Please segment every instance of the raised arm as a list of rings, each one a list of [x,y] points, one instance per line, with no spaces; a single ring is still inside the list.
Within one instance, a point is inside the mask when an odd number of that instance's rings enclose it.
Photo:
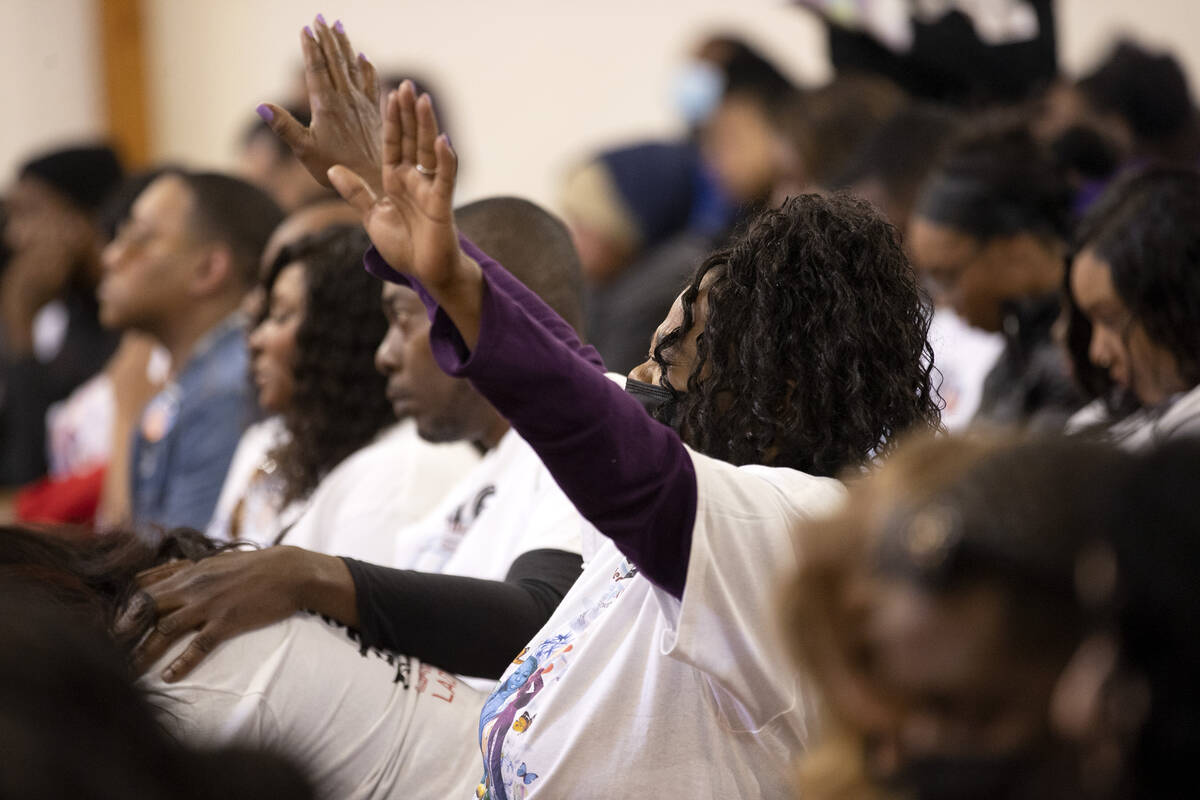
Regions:
[[[696,506],[696,481],[691,459],[675,432],[649,418],[640,406],[541,320],[554,313],[530,293],[517,300],[505,289],[505,270],[477,250],[474,256],[464,251],[454,226],[451,204],[457,160],[444,136],[437,136],[437,123],[427,96],[417,100],[409,83],[389,97],[385,123],[385,163],[381,181],[386,193],[379,197],[363,179],[341,166],[331,169],[330,180],[346,200],[359,209],[379,255],[398,272],[407,276],[433,307],[432,346],[441,366],[452,374],[468,377],[536,451],[578,510],[633,560],[647,577],[676,596],[682,595]]]

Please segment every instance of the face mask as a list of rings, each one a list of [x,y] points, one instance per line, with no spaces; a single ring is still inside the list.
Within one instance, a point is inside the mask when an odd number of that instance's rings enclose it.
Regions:
[[[677,109],[689,126],[695,126],[705,121],[717,107],[723,95],[725,84],[724,74],[714,65],[706,61],[699,60],[690,62],[676,76],[673,87],[673,97]]]
[[[626,379],[626,392],[638,400],[651,416],[661,422],[671,427],[675,427],[675,419],[678,407],[680,393],[670,388],[631,379]]]

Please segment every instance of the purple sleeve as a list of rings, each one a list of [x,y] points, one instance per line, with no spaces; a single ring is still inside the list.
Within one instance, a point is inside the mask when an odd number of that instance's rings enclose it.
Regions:
[[[470,353],[450,319],[416,283],[408,282],[424,298],[432,313],[431,346],[440,366],[449,374],[467,378],[502,413],[533,448],[578,510],[625,554],[648,579],[677,598],[682,598],[696,512],[696,477],[690,456],[675,432],[649,417],[639,403],[603,374],[574,336],[563,342],[563,321],[548,326],[546,319],[557,315],[523,286],[520,301],[504,289],[515,282],[502,267],[475,249],[467,250],[484,268],[483,297],[479,345]],[[368,268],[383,279],[371,261],[373,251],[368,254]]]
[[[535,321],[599,369],[604,370],[603,360],[594,347],[582,343],[574,329],[534,293],[465,237],[460,234],[459,239],[460,245],[471,258],[481,265],[485,275],[494,287],[504,292],[520,306],[528,311]],[[371,246],[364,258],[364,265],[368,272],[382,280],[407,286],[417,292],[433,319],[437,304],[424,288],[395,270]]]

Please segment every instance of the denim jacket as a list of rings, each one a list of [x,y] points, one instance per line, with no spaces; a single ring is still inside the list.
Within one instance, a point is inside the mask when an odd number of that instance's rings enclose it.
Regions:
[[[258,414],[254,393],[248,374],[248,354],[245,341],[245,321],[241,314],[233,314],[203,338],[182,371],[146,405],[132,438],[131,479],[132,510],[135,525],[145,532],[158,525],[166,529],[183,526],[204,530],[208,524],[241,434]]]

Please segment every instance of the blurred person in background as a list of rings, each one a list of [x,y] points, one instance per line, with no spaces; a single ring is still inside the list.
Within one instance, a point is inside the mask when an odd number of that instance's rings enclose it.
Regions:
[[[1076,81],[1061,79],[1047,90],[1035,108],[1034,131],[1054,148],[1058,158],[1072,168],[1076,192],[1075,213],[1079,218],[1096,202],[1112,178],[1122,170],[1160,164],[1200,166],[1200,126],[1186,73],[1172,54],[1153,52],[1129,40],[1120,40],[1094,70]]]
[[[1193,440],[1176,440],[1139,455],[1129,475],[1112,495],[1104,533],[1106,548],[1094,548],[1079,562],[1078,599],[1090,613],[1091,629],[1056,688],[1052,714],[1056,729],[1079,749],[1079,759],[1089,797],[1134,800],[1185,796],[1194,782],[1194,758],[1200,753],[1200,698],[1195,679],[1200,670],[1200,651],[1194,629],[1200,606],[1195,576],[1200,563],[1200,542],[1195,498],[1200,488],[1200,446]]]
[[[274,416],[248,430],[239,443],[208,534],[215,538],[249,540],[265,546],[284,542],[334,554],[385,561],[393,556],[396,533],[431,510],[479,457],[469,445],[432,445],[421,440],[412,421],[397,423],[386,393],[386,378],[375,368],[375,353],[387,329],[376,280],[361,268],[362,254],[370,244],[360,226],[333,226],[282,248],[261,283],[269,300],[248,340],[260,408]]]
[[[1096,400],[1071,419],[1071,430],[1099,429],[1124,446],[1139,449],[1175,437],[1200,435],[1200,296],[1200,172],[1193,167],[1160,167],[1127,174],[1105,193],[1081,226],[1067,282],[1070,300],[1067,340],[1075,356],[1076,375]]]
[[[1020,119],[1001,117],[979,121],[949,144],[922,187],[908,226],[907,246],[916,266],[929,281],[936,301],[950,306],[968,325],[1004,336],[1004,349],[984,381],[980,403],[973,422],[995,425],[1017,425],[1057,431],[1085,400],[1072,378],[1066,355],[1052,338],[1052,328],[1060,313],[1065,254],[1070,233],[1070,191],[1062,172]]]
[[[46,420],[48,469],[45,477],[22,487],[14,497],[17,520],[46,523],[62,522],[103,529],[109,524],[130,519],[128,443],[138,416],[146,403],[162,387],[170,359],[152,337],[132,330],[121,335],[118,347],[101,370],[48,410]],[[163,171],[152,170],[128,176],[109,196],[98,213],[105,244],[112,240],[137,196]]]
[[[105,145],[53,151],[24,163],[6,198],[5,242],[11,254],[0,281],[0,485],[22,484],[39,478],[47,472],[46,413],[52,404],[63,399],[102,368],[117,346],[118,335],[100,328],[95,292],[100,276],[100,251],[104,241],[97,212],[123,176],[117,155]]]
[[[776,176],[776,153],[772,122],[773,116],[797,89],[779,69],[751,45],[739,39],[726,36],[716,36],[704,42],[696,52],[694,65],[708,65],[719,73],[720,94],[697,128],[697,140],[703,158],[729,208],[728,227],[749,216],[767,202]]]
[[[306,776],[282,754],[237,747],[199,749],[183,745],[163,726],[156,699],[136,686],[126,660],[108,635],[110,576],[91,581],[38,558],[10,557],[28,542],[36,553],[40,542],[54,543],[29,531],[7,528],[0,532],[3,572],[0,576],[0,753],[0,796],[7,798],[85,798],[95,800],[200,798],[246,800],[263,796],[305,800],[315,796]]]
[[[117,637],[111,632],[137,588],[137,575],[147,569],[220,557],[221,546],[190,530],[174,530],[153,546],[128,531],[112,531],[106,537],[74,542],[55,529],[39,532],[10,526],[0,529],[0,587],[20,588],[19,597],[29,602],[44,595],[60,608],[75,610],[94,631],[90,646],[105,655],[105,667],[92,684],[120,683],[123,705],[109,692],[87,693],[62,686],[51,702],[75,707],[67,719],[86,720],[91,703],[101,698],[110,735],[102,742],[90,741],[97,732],[86,726],[69,738],[89,746],[75,758],[107,756],[117,774],[103,776],[116,796],[143,797],[126,783],[169,769],[172,761],[188,754],[184,747],[215,751],[205,765],[214,776],[196,776],[196,785],[177,775],[172,797],[227,798],[237,784],[216,754],[235,747],[246,752],[267,752],[300,765],[321,798],[447,798],[467,796],[478,756],[472,736],[483,696],[445,672],[404,655],[362,646],[355,632],[311,613],[300,612],[217,650],[188,680],[168,686],[150,675],[134,690],[127,662],[130,648],[154,623],[148,616],[135,619],[129,636]],[[77,667],[71,652],[58,656],[72,664],[38,665],[54,677],[97,664],[91,649],[85,649]],[[287,786],[272,787],[266,770],[253,797],[303,798]],[[46,736],[48,725],[30,719],[27,741]],[[30,691],[28,676],[1,689]],[[229,782],[228,794],[208,790],[210,782]],[[108,796],[88,794],[3,795],[17,797]],[[153,743],[172,743],[160,753],[144,752]],[[35,648],[53,651],[58,643],[41,642]],[[14,706],[8,696],[0,718]],[[26,699],[18,706],[23,711],[33,705]],[[5,748],[6,757],[23,751]],[[49,753],[37,753],[39,766]],[[50,705],[39,692],[37,702]]]
[[[701,167],[696,151],[687,144],[647,143],[607,151],[570,171],[564,183],[560,204],[580,258],[585,285],[586,334],[610,369],[624,373],[644,360],[647,337],[670,306],[688,274],[710,249],[713,238],[692,226]]]
[[[170,355],[171,371],[167,385],[144,408],[131,444],[131,503],[133,523],[140,527],[207,526],[242,430],[258,415],[249,379],[243,316],[237,312],[247,290],[255,283],[262,249],[283,215],[276,204],[260,190],[234,178],[220,174],[170,171],[153,181],[138,197],[115,239],[103,252],[104,276],[98,291],[102,321],[107,327],[145,332],[159,341]]]
[[[1043,800],[1080,796],[1086,778],[1070,742],[1057,734],[1050,720],[1061,676],[1088,632],[1087,612],[1075,594],[1079,558],[1101,539],[1110,510],[1103,501],[1118,495],[1128,458],[1117,450],[1093,443],[1066,440],[1018,441],[1003,435],[910,440],[877,472],[856,485],[842,511],[799,532],[796,545],[805,553],[784,615],[803,671],[815,681],[824,701],[826,727],[820,743],[801,760],[801,796],[815,800],[892,796],[932,800]]]
[[[775,109],[772,119],[775,141],[775,162],[771,203],[778,206],[787,197],[807,192],[829,190],[857,153],[905,103],[905,97],[895,84],[881,78],[860,75],[838,76],[820,88],[792,94]]]
[[[865,198],[882,211],[893,224],[903,230],[916,204],[918,192],[946,146],[955,138],[964,122],[963,116],[945,107],[920,101],[907,104],[888,119],[860,146],[831,185]],[[979,406],[984,381],[1004,346],[1002,335],[969,326],[948,306],[943,303],[935,307],[930,334],[941,382],[937,389],[945,404],[942,414],[943,424],[952,431],[967,427]]]
[[[1075,126],[1093,129],[1112,145],[1123,163],[1165,162],[1195,166],[1200,158],[1200,128],[1188,79],[1178,60],[1169,53],[1150,50],[1132,41],[1121,39],[1095,69],[1075,82],[1059,81],[1041,103],[1042,112],[1037,124],[1041,135],[1052,139]]]
[[[830,59],[837,74],[868,73],[892,79],[913,97],[970,109],[1021,102],[1054,79],[1058,72],[1054,1],[1050,0],[926,0],[922,2],[893,2],[889,0],[861,0],[852,4],[837,0],[794,0],[797,4],[818,14],[827,25]]]

